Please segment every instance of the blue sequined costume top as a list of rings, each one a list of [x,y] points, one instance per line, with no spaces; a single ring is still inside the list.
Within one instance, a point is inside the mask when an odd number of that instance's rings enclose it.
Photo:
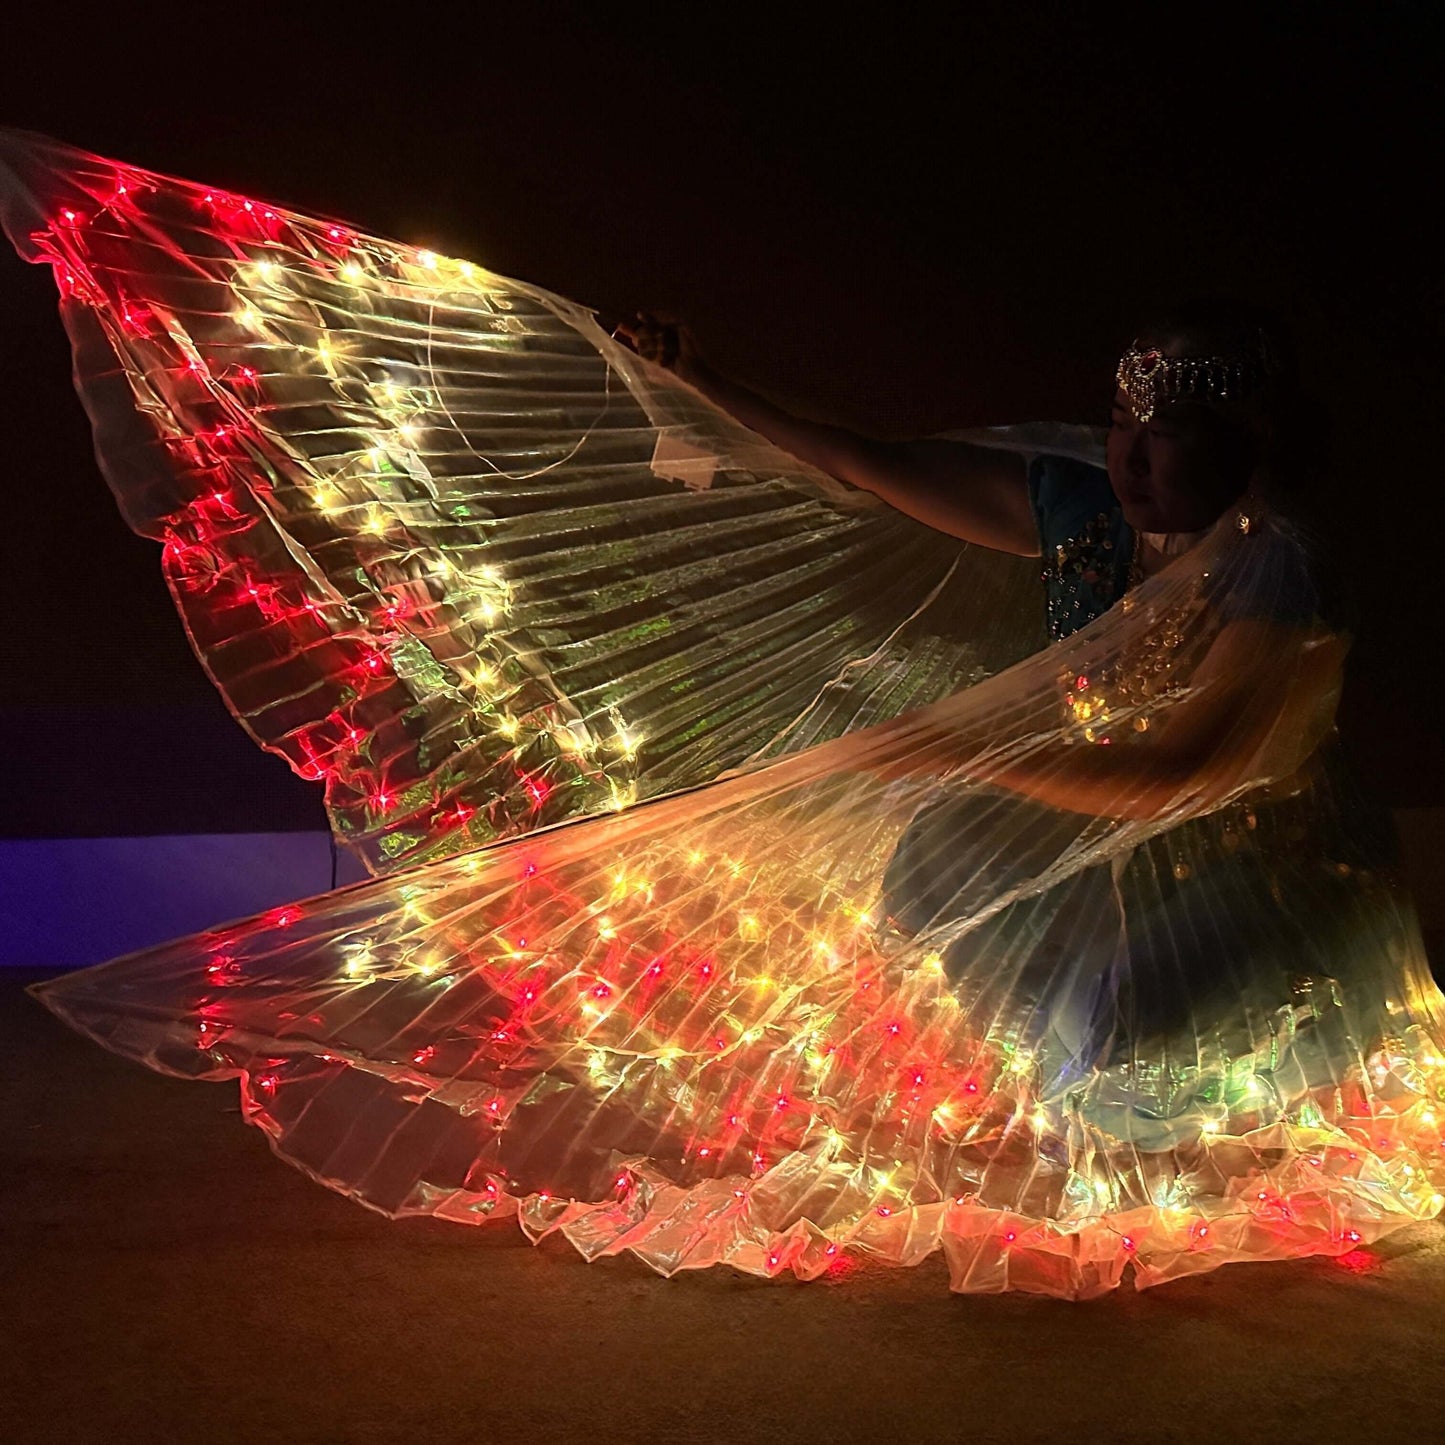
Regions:
[[[1135,541],[1103,469],[1063,456],[1038,456],[1028,466],[1029,495],[1038,528],[1042,552],[1042,579],[1045,583],[1047,622],[1050,640],[1057,641],[1091,622],[1109,608],[1126,590]]]

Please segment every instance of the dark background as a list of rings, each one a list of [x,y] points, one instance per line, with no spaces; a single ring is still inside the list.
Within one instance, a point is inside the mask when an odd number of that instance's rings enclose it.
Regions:
[[[325,214],[539,283],[616,318],[641,305],[678,311],[719,366],[796,410],[887,436],[1036,418],[1103,419],[1117,354],[1140,316],[1179,296],[1226,291],[1273,305],[1292,322],[1334,449],[1318,486],[1341,531],[1364,614],[1341,719],[1347,745],[1369,787],[1395,807],[1445,803],[1445,751],[1434,703],[1445,513],[1437,448],[1445,348],[1438,237],[1441,29],[1434,6],[1382,4],[1210,7],[1182,23],[1169,8],[977,4],[954,14],[736,7],[309,8],[303,21],[279,7],[126,10],[71,24],[52,12],[12,21],[1,119],[114,158]],[[5,441],[3,744],[9,763],[0,830],[12,837],[324,827],[318,790],[257,750],[231,720],[191,654],[160,578],[157,548],[126,530],[94,465],[47,271],[0,258],[0,389]]]

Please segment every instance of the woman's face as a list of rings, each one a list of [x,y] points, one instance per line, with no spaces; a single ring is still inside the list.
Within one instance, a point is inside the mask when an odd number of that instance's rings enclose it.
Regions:
[[[1138,532],[1194,532],[1212,525],[1248,486],[1253,463],[1253,449],[1247,433],[1229,424],[1208,405],[1187,401],[1158,406],[1147,424],[1136,419],[1122,388],[1115,393],[1107,444],[1107,473],[1127,523]]]

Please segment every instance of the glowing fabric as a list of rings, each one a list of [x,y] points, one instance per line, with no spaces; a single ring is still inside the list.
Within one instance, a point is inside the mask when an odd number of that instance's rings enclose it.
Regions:
[[[1312,586],[1309,538],[1259,496],[1081,633],[1041,649],[1037,563],[962,547],[809,470],[612,342],[586,312],[531,286],[279,209],[11,135],[0,191],[5,229],[25,257],[53,265],[104,472],[131,526],[154,539],[195,649],[244,727],[324,787],[334,827],[376,879],[67,976],[36,990],[49,1008],[104,1045],[169,1074],[239,1079],[245,1112],[284,1158],[376,1210],[476,1222],[514,1214],[532,1238],[558,1230],[588,1257],[629,1250],[663,1273],[714,1264],[811,1278],[861,1250],[903,1265],[943,1249],[954,1288],[1093,1296],[1132,1276],[1141,1287],[1236,1260],[1343,1253],[1442,1207],[1441,1008],[1411,910],[1358,830],[1330,743],[1346,638],[1297,606]]]

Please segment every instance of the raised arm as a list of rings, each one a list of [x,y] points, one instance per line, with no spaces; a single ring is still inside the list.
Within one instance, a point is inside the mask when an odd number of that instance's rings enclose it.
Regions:
[[[791,454],[846,483],[875,494],[890,505],[934,529],[995,550],[1026,556],[1040,555],[1037,529],[1028,497],[1024,462],[1017,454],[955,441],[886,442],[795,416],[721,374],[701,358],[686,327],[647,316],[617,329],[643,356],[667,366],[729,414]]]

